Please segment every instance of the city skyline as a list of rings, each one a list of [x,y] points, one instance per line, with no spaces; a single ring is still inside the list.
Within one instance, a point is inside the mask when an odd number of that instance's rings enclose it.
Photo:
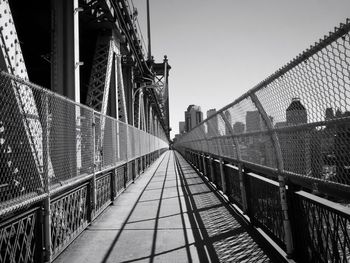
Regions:
[[[313,44],[346,19],[350,5],[349,1],[337,1],[337,5],[328,0],[294,1],[290,2],[273,0],[263,1],[246,1],[242,2],[225,0],[219,3],[208,1],[170,1],[150,0],[151,14],[152,53],[158,62],[166,54],[172,67],[169,78],[171,137],[179,130],[178,124],[182,117],[184,109],[191,104],[201,105],[203,113],[212,108],[220,109],[236,99],[297,56],[301,52]],[[147,35],[146,24],[146,2],[134,0],[144,37]],[[177,19],[180,12],[182,19]]]

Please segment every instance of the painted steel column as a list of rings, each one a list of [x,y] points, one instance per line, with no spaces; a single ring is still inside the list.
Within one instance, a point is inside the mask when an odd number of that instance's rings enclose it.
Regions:
[[[78,0],[73,0],[74,16],[73,22],[74,24],[74,66],[75,96],[75,101],[79,103],[80,103],[80,66],[83,65],[83,62],[80,62],[80,58],[79,49],[80,49],[79,44],[79,14],[80,10],[79,7]]]
[[[78,13],[76,13],[78,1],[74,0],[67,1],[55,0],[51,0],[52,29],[51,42],[52,63],[51,64],[51,90],[70,99],[79,102],[80,87],[76,86],[79,76],[79,66],[76,67],[76,61],[78,54],[74,53],[79,47],[78,38],[78,25],[74,25],[78,18]],[[77,151],[79,148],[79,131],[75,128],[80,125],[80,112],[78,107],[67,107],[63,105],[55,104],[50,106],[53,120],[61,120],[63,116],[72,116],[68,119],[64,118],[64,122],[56,121],[52,122],[51,136],[56,138],[51,144],[53,151],[51,154],[51,159],[53,170],[59,169],[62,164],[62,159],[59,155],[58,149],[62,148],[62,142],[66,145],[76,145],[76,147],[68,147],[65,151],[64,159],[66,170],[72,177],[78,175],[78,169],[81,168],[81,152]]]
[[[255,93],[250,93],[250,97],[257,108],[266,124],[267,128],[271,133],[271,138],[273,142],[275,150],[278,169],[279,174],[278,175],[279,187],[281,207],[283,216],[283,224],[285,233],[285,237],[286,251],[288,256],[291,256],[294,250],[293,245],[293,240],[290,221],[289,219],[287,198],[285,178],[281,173],[283,172],[284,168],[283,159],[281,149],[278,138],[276,133],[273,129],[271,121],[261,103]]]
[[[81,100],[76,96],[81,93],[77,90],[81,88],[75,86],[79,81],[75,79],[79,77],[79,65],[76,69],[76,60],[79,60],[79,54],[75,54],[79,49],[79,44],[78,25],[75,24],[78,22],[78,13],[76,13],[78,5],[78,0],[63,1],[61,0],[51,0],[53,21],[52,30],[52,54],[51,85],[52,90],[71,99],[79,102]]]
[[[116,37],[113,37],[114,47],[115,57],[114,59],[116,84],[117,96],[116,100],[117,108],[117,119],[126,123],[128,123],[128,117],[129,113],[128,115],[127,103],[128,105],[126,97],[128,97],[127,96],[124,85],[124,80],[122,67],[121,60],[120,48],[120,44],[116,42]],[[132,71],[130,75],[131,81],[133,81],[133,76]]]

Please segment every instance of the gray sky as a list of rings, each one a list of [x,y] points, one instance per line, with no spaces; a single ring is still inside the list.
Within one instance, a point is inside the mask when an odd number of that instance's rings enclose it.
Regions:
[[[151,15],[152,54],[157,62],[161,62],[164,55],[168,55],[169,63],[172,67],[169,78],[170,106],[170,119],[172,130],[171,137],[178,132],[178,122],[184,120],[184,112],[189,104],[195,104],[201,106],[205,118],[207,109],[213,108],[220,109],[237,98],[257,84],[318,40],[350,16],[350,0],[205,0],[150,0]],[[138,18],[141,25],[144,38],[147,42],[146,19],[146,0],[132,0],[138,11]]]

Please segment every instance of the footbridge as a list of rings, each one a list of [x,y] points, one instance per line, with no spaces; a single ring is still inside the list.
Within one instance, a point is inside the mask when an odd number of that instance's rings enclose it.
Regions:
[[[169,105],[169,75],[171,68],[166,55],[159,63],[152,57],[150,38],[147,46],[141,33],[136,9],[129,0],[12,1],[0,0],[0,262],[287,262],[350,262],[350,20],[346,21],[248,92],[175,139],[170,140]]]

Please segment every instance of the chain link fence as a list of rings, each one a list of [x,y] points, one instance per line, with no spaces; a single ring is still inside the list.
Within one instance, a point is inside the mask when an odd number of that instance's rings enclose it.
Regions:
[[[1,212],[46,195],[51,190],[59,187],[68,182],[121,165],[131,160],[169,146],[164,132],[159,132],[158,136],[149,134],[134,127],[107,116],[102,115],[83,105],[74,102],[64,97],[0,71],[0,102],[1,106],[0,127],[0,206]]]
[[[341,186],[350,189],[350,83],[350,20],[347,21],[317,43],[298,56],[292,61],[232,103],[223,108],[177,140],[175,147],[180,150],[186,148],[233,159],[238,162],[262,166],[273,171],[277,170],[281,173],[308,179],[316,183],[321,181],[334,186]]]

